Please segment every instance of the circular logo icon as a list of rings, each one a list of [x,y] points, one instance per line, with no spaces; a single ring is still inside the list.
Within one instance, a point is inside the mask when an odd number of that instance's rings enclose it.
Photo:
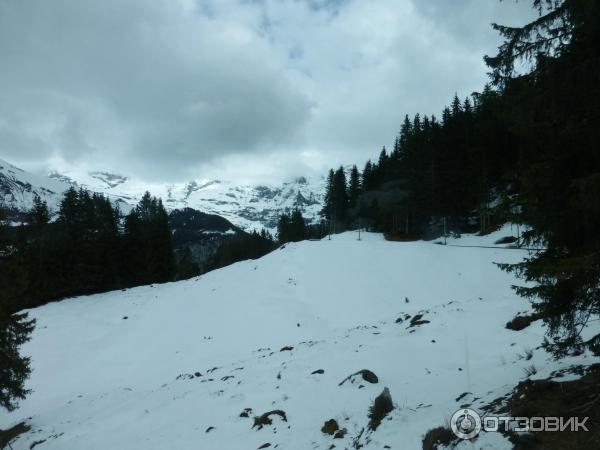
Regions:
[[[482,426],[481,419],[478,413],[471,409],[466,408],[456,411],[451,418],[451,429],[456,436],[461,439],[471,439],[477,436],[481,430]]]

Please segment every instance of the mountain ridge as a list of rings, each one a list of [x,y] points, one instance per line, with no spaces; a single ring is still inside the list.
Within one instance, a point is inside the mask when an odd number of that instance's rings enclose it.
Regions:
[[[101,170],[91,171],[83,175],[51,171],[47,177],[31,174],[5,161],[0,159],[0,204],[7,208],[11,215],[19,219],[32,206],[34,197],[37,195],[47,202],[52,211],[58,209],[63,192],[73,186],[80,187],[106,195],[126,211],[136,204],[146,191],[162,199],[165,206],[169,211],[187,208],[191,208],[210,214],[222,216],[241,229],[248,231],[264,229],[272,232],[276,230],[279,215],[297,208],[301,210],[308,223],[316,223],[319,219],[326,179],[322,177],[308,177],[302,176],[280,183],[237,184],[231,181],[216,179],[194,179],[189,181],[176,183],[146,183],[129,176]]]

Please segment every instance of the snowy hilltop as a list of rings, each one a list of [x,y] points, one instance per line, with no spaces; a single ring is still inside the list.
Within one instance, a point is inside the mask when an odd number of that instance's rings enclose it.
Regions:
[[[518,332],[504,328],[507,322],[530,307],[509,288],[517,280],[495,267],[494,262],[517,262],[527,255],[526,251],[493,246],[495,241],[512,233],[506,228],[486,237],[467,236],[447,242],[461,247],[437,245],[431,242],[389,243],[380,235],[349,232],[326,240],[288,244],[260,259],[241,262],[194,279],[64,300],[30,310],[38,325],[22,352],[32,357],[31,395],[12,413],[0,412],[0,429],[26,419],[31,429],[11,443],[14,450],[30,449],[39,444],[41,449],[255,449],[262,448],[295,449],[366,448],[419,449],[426,431],[441,425],[464,404],[476,409],[509,392],[521,379],[548,377],[555,369],[591,361],[587,353],[556,362],[539,346],[545,331],[539,321]],[[387,387],[394,406],[375,430],[370,429],[369,408]],[[509,449],[513,446],[499,433],[483,433],[476,441],[477,448]],[[466,440],[459,448],[473,448]]]

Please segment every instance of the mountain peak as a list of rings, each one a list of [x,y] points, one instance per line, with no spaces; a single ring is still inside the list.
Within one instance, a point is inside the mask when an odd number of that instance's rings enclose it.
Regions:
[[[109,188],[113,188],[117,186],[126,182],[130,178],[125,176],[107,172],[99,171],[95,171],[93,172],[89,172],[89,175],[93,178],[97,179],[106,184]]]

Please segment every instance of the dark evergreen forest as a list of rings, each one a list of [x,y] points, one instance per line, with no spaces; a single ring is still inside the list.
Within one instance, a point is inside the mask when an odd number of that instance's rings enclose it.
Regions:
[[[537,19],[521,27],[493,26],[505,40],[496,55],[484,57],[490,69],[490,84],[465,99],[454,98],[439,117],[418,114],[404,119],[391,151],[382,148],[376,161],[367,161],[361,174],[355,165],[349,172],[342,167],[329,172],[326,199],[322,214],[332,232],[361,227],[384,232],[389,239],[402,240],[437,237],[446,232],[488,232],[507,220],[527,226],[519,244],[540,246],[544,248],[521,264],[500,266],[534,283],[535,287],[516,287],[517,293],[532,301],[537,312],[549,326],[547,346],[558,355],[568,351],[580,351],[583,345],[599,348],[600,337],[583,342],[581,332],[590,319],[600,314],[600,128],[600,2],[584,0],[533,0],[533,6],[539,13]]]
[[[87,294],[157,282],[171,281],[174,276],[175,268],[168,216],[160,200],[146,193],[137,206],[123,218],[120,213],[105,196],[73,188],[65,192],[56,220],[51,222],[47,205],[37,198],[29,215],[29,224],[3,232],[2,272],[0,279],[3,295],[2,308],[11,312],[40,305],[49,301],[82,294]]]
[[[23,384],[29,373],[29,360],[19,356],[18,347],[27,341],[35,323],[19,311],[64,298],[190,278],[200,274],[241,260],[260,257],[274,249],[276,244],[268,233],[245,233],[240,230],[234,236],[223,239],[203,271],[193,260],[188,247],[183,246],[177,255],[174,248],[170,218],[160,200],[146,193],[139,203],[125,216],[105,196],[80,189],[71,188],[64,194],[56,220],[51,221],[51,214],[45,202],[36,197],[27,218],[27,223],[18,227],[3,226],[0,216],[0,361],[2,368],[0,372],[0,406],[12,409],[27,393]]]

